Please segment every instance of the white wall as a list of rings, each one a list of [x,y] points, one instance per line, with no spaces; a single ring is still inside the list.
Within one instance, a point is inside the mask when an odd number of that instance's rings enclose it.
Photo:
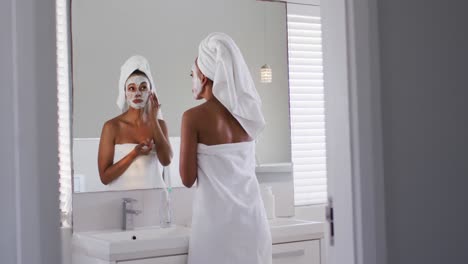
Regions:
[[[25,263],[51,264],[60,263],[58,181],[56,73],[55,16],[55,0],[46,0],[39,3],[32,0],[8,0],[0,2],[0,27],[2,38],[0,49],[0,79],[2,83],[2,96],[0,96],[0,121],[2,125],[0,140],[1,157],[0,162],[2,184],[0,184],[0,209],[1,213],[0,228],[0,256],[2,263]]]
[[[468,20],[466,13],[468,6],[467,1],[443,1],[429,0],[409,1],[399,0],[387,1],[379,0],[379,17],[382,87],[383,132],[384,140],[385,186],[388,246],[388,263],[409,264],[420,263],[431,264],[468,262],[468,230],[465,226],[468,222],[468,176],[468,91],[467,87],[468,37],[466,27]]]
[[[165,119],[171,136],[179,136],[181,117],[184,111],[198,103],[192,100],[190,70],[198,51],[198,43],[211,32],[221,31],[231,35],[240,48],[249,67],[263,102],[263,111],[268,125],[259,139],[257,150],[258,158],[261,163],[290,162],[289,93],[288,89],[286,8],[284,3],[261,2],[253,0],[235,0],[167,1],[140,0],[134,1],[119,0],[105,1],[80,0],[72,2],[72,11],[74,102],[74,137],[99,137],[103,123],[120,113],[115,103],[118,91],[117,86],[121,65],[130,55],[141,54],[149,59]],[[263,84],[259,82],[259,69],[266,62],[273,68],[273,84]],[[266,14],[266,28],[264,18]]]

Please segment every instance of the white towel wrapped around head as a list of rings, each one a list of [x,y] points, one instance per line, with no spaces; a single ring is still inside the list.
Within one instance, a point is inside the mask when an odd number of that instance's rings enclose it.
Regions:
[[[121,70],[118,87],[119,91],[117,101],[116,100],[117,105],[122,112],[128,111],[128,105],[126,99],[125,92],[126,88],[125,85],[127,80],[134,71],[138,70],[144,73],[148,79],[150,83],[150,88],[152,93],[154,93],[157,97],[156,89],[151,72],[148,60],[144,57],[139,55],[135,55],[126,60],[125,63],[121,66]],[[163,119],[161,108],[158,113],[158,119]],[[148,106],[150,103],[148,101]]]
[[[201,72],[207,77],[213,81],[213,94],[230,112],[238,121],[250,136],[255,139],[262,131],[265,126],[265,121],[261,109],[261,101],[248,68],[239,49],[231,37],[223,33],[212,33],[200,43],[197,64]]]

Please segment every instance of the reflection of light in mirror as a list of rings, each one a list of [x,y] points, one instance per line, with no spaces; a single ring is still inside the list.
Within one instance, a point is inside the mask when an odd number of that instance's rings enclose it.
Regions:
[[[260,70],[261,78],[261,83],[271,83],[272,81],[272,70],[269,65],[266,64],[262,66]]]

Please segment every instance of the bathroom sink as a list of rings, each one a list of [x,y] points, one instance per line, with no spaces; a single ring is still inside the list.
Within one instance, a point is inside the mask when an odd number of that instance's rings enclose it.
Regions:
[[[151,240],[159,238],[175,237],[186,236],[188,232],[186,228],[178,227],[174,227],[170,228],[152,228],[138,229],[130,231],[123,231],[109,232],[89,234],[90,238],[111,242],[120,242],[132,240]]]
[[[91,257],[95,257],[103,260],[110,261],[123,260],[161,256],[180,254],[186,254],[188,250],[188,246],[190,231],[187,227],[175,226],[168,228],[151,227],[125,231],[118,230],[110,231],[102,231],[75,233],[73,236],[73,242],[74,250],[78,251],[82,254]]]
[[[190,228],[181,226],[176,226],[169,228],[149,227],[126,231],[117,230],[73,233],[73,252],[78,254],[107,261],[120,261],[183,254],[187,254],[188,250],[190,232]],[[275,244],[296,241],[302,241],[323,238],[324,224],[320,222],[307,221],[293,218],[276,218],[269,221],[273,243]]]
[[[292,241],[299,241],[315,239],[319,239],[323,238],[324,230],[324,223],[320,222],[307,221],[294,218],[277,218],[269,220],[272,239],[274,244],[280,243],[284,243]]]

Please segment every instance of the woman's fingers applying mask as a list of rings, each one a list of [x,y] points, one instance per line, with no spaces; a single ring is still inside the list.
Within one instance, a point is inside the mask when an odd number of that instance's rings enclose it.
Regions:
[[[161,106],[161,104],[159,104],[159,101],[157,97],[154,93],[151,93],[150,97],[151,103],[151,107],[154,114],[157,115],[158,112]]]

